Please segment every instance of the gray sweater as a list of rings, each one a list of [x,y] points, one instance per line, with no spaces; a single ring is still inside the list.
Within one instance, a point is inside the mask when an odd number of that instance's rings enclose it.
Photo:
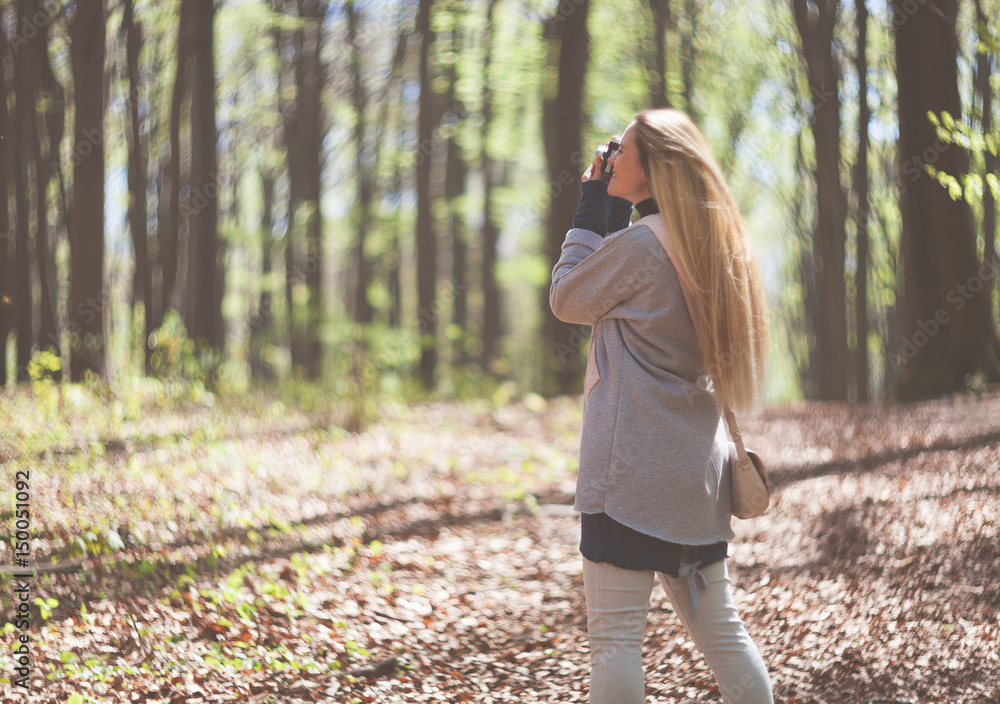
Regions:
[[[720,409],[708,386],[694,327],[673,265],[648,224],[662,227],[662,217],[655,213],[605,238],[589,230],[574,228],[567,233],[560,258],[553,270],[549,301],[555,317],[570,324],[593,325],[584,387],[583,422],[575,509],[585,513],[605,513],[617,521],[643,533],[676,543],[699,545],[732,539],[727,434]]]

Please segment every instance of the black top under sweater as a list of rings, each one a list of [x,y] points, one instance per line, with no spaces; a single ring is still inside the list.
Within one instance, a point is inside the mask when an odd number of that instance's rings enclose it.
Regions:
[[[616,521],[604,513],[589,514],[584,512],[581,516],[581,535],[580,552],[591,562],[605,562],[624,569],[639,570],[653,570],[677,577],[684,547],[688,547],[692,561],[701,561],[700,568],[728,557],[728,543],[724,541],[702,546],[687,546],[663,540],[637,531]],[[583,193],[574,226],[591,230],[603,236],[623,229],[629,225],[632,207],[628,201],[607,195],[607,184],[601,180],[583,182],[581,189]],[[635,206],[643,218],[659,211],[654,200],[649,198]]]

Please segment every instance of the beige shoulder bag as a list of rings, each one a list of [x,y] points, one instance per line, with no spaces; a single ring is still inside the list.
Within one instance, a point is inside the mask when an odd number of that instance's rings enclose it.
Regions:
[[[732,514],[741,519],[753,518],[764,513],[769,506],[770,492],[769,482],[764,462],[757,453],[745,447],[734,414],[727,404],[724,411],[731,436],[734,440],[729,442],[729,464],[731,479],[731,490]],[[651,228],[672,263],[676,261],[672,242],[666,235],[661,215],[658,213],[642,218],[642,222]],[[689,285],[679,268],[675,266],[683,295],[693,319],[697,312],[697,306],[693,297],[689,292]]]

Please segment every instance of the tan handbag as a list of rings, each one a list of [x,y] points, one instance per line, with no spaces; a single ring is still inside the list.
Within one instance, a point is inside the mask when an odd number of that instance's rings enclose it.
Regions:
[[[747,519],[761,515],[768,509],[770,497],[770,487],[765,465],[757,453],[745,448],[735,417],[730,408],[726,407],[725,412],[731,435],[735,440],[729,442],[729,464],[731,479],[731,513],[738,518]]]
[[[762,515],[767,509],[770,502],[770,487],[764,462],[756,452],[745,448],[735,417],[731,409],[727,405],[724,410],[733,441],[729,441],[729,466],[731,478],[731,513],[738,518],[747,519]],[[675,261],[672,241],[667,237],[662,222],[662,217],[659,213],[640,219],[653,231],[671,262]],[[692,319],[699,311],[693,304],[695,300],[689,293],[688,283],[677,269],[678,279]]]

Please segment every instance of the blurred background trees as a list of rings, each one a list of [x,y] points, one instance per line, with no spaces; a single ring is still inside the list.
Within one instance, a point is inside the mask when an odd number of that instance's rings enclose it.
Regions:
[[[1000,296],[996,274],[997,124],[995,100],[1000,6],[996,0],[809,1],[605,0],[328,0],[0,0],[0,384],[24,382],[33,356],[49,350],[48,374],[58,380],[64,366],[71,380],[194,373],[210,385],[232,388],[302,378],[349,398],[388,393],[507,396],[521,392],[579,393],[590,330],[556,321],[546,305],[550,272],[579,200],[578,179],[598,146],[647,106],[672,106],[689,112],[708,137],[744,212],[770,295],[774,344],[769,399],[913,400],[1000,381]]]

